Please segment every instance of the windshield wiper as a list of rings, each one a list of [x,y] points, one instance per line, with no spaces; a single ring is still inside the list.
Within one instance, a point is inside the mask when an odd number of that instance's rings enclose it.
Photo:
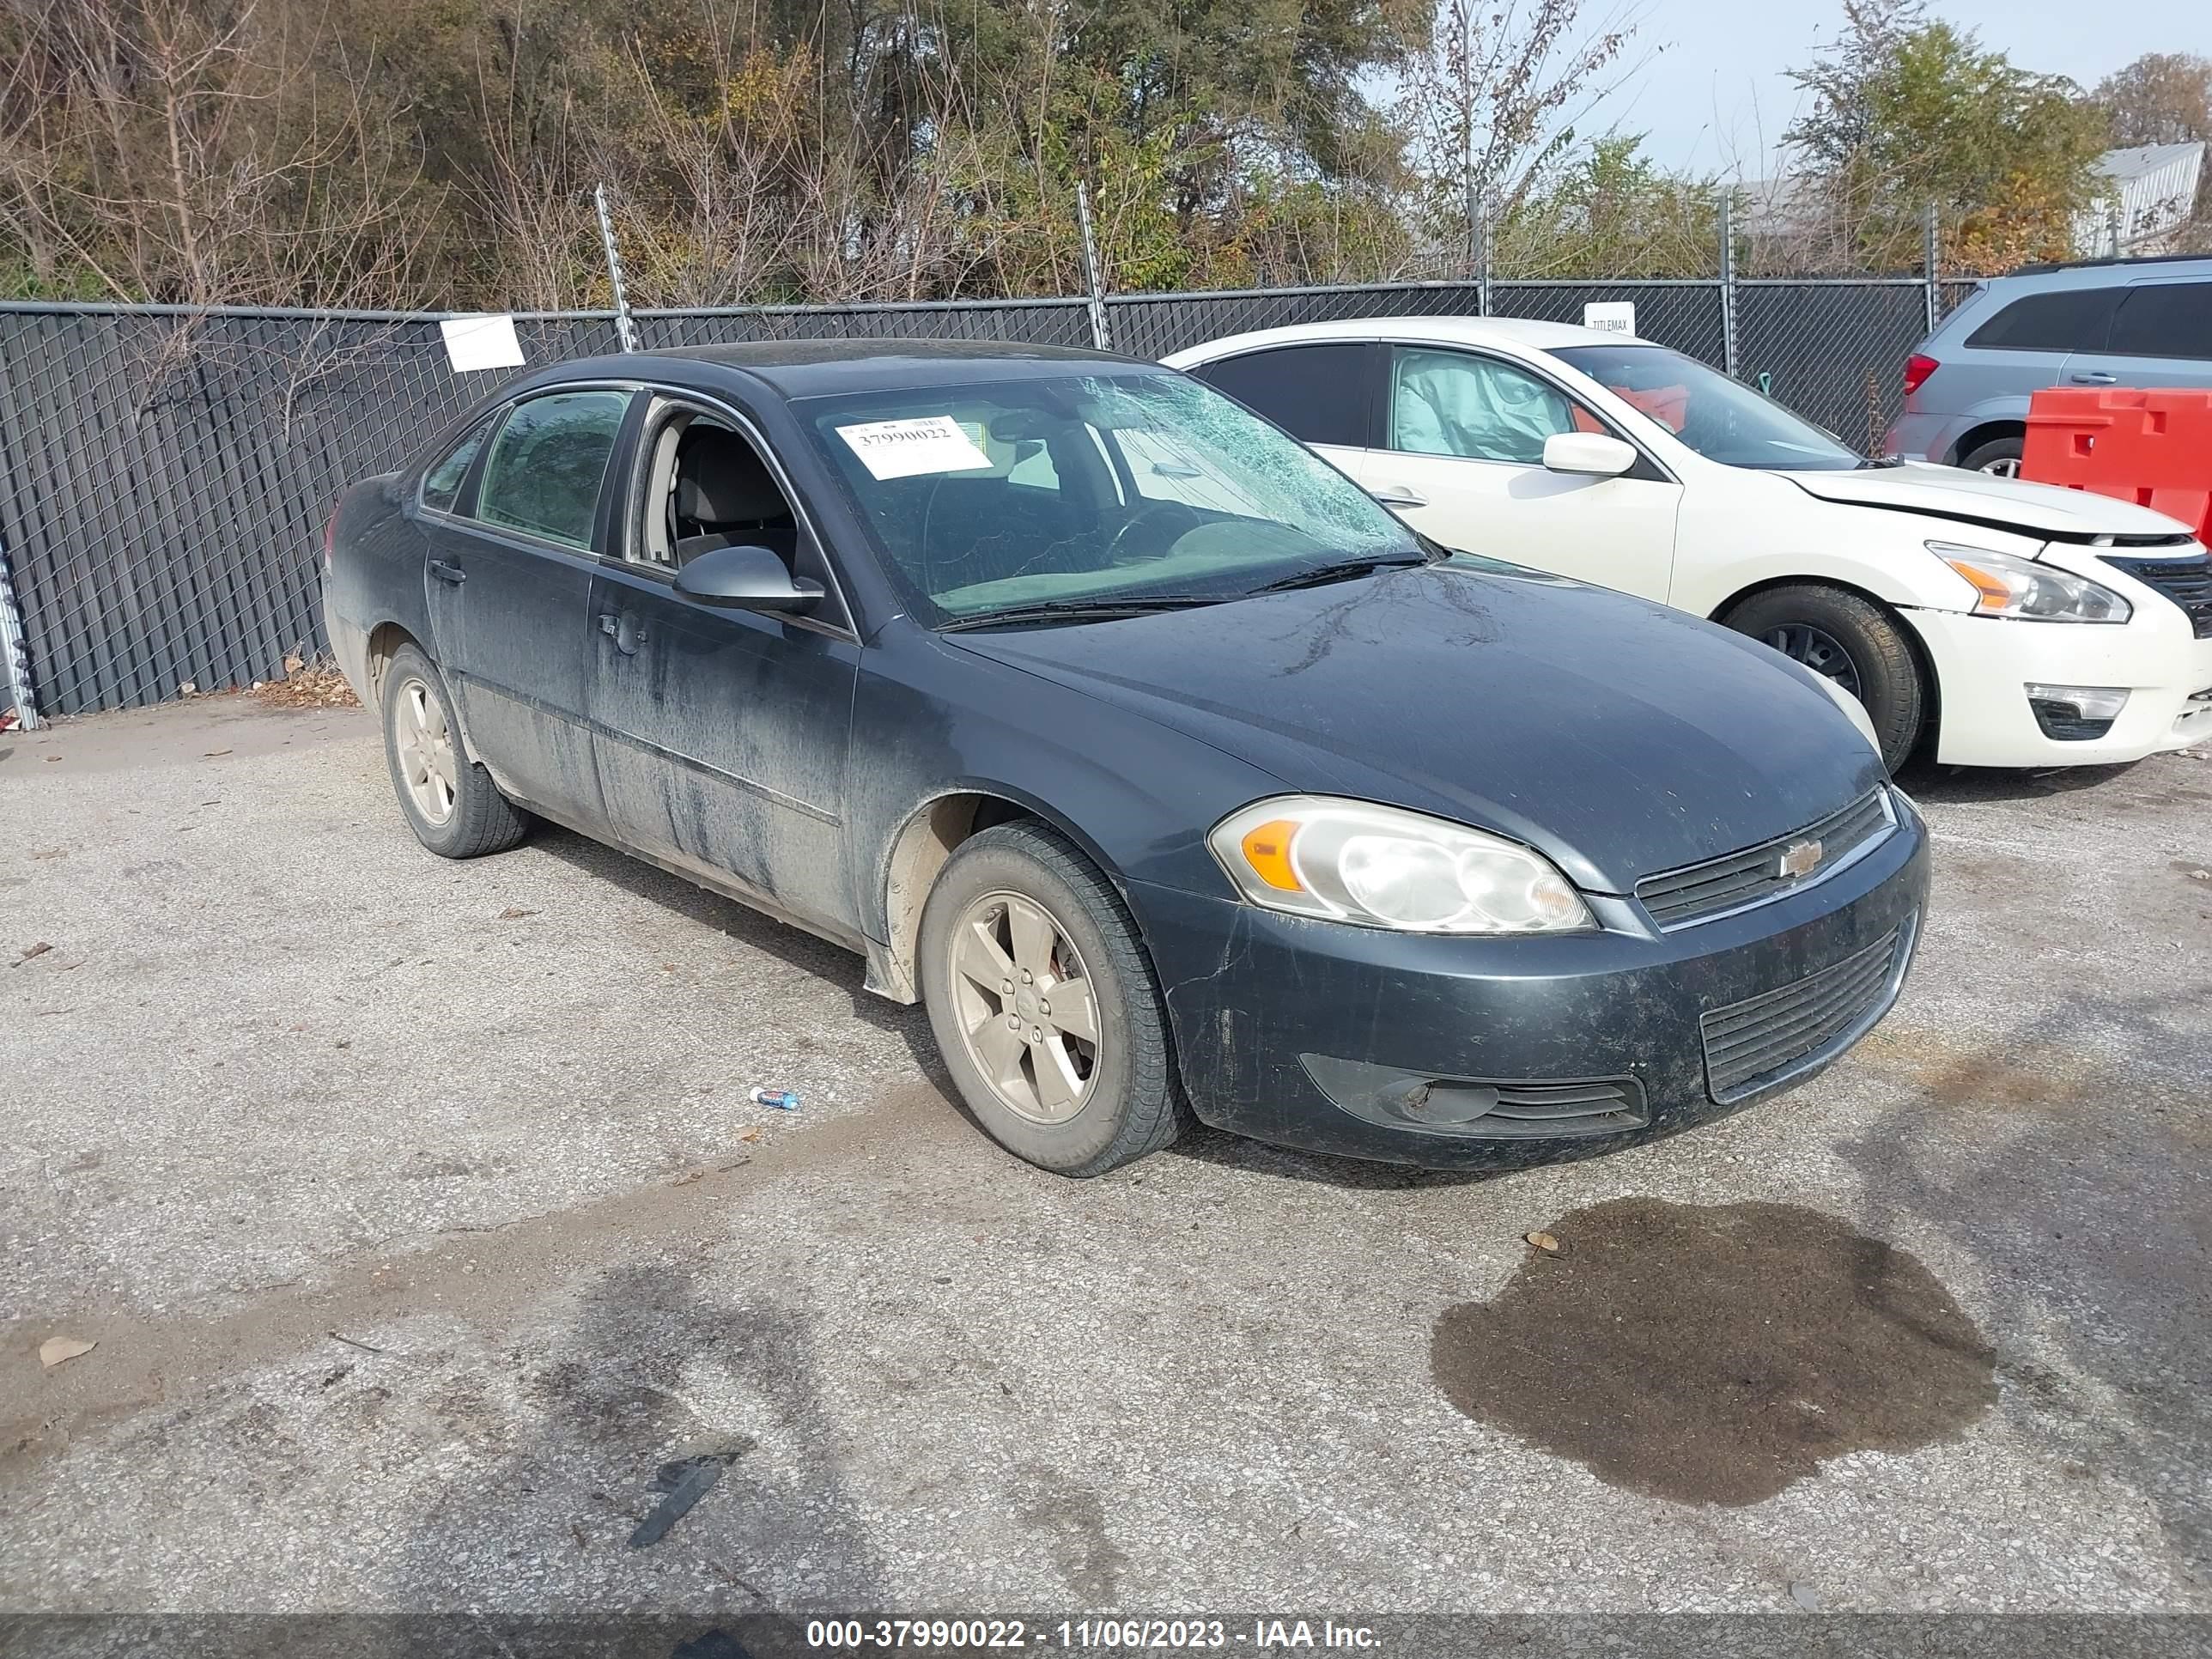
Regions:
[[[1367,556],[1343,560],[1319,566],[1265,583],[1249,591],[1253,593],[1261,594],[1312,587],[1358,578],[1387,569],[1423,567],[1436,562],[1426,555],[1420,556]]]
[[[1243,596],[1236,594],[1138,595],[1118,599],[1073,599],[1042,602],[955,618],[938,625],[937,632],[961,631],[986,627],[1047,622],[1075,622],[1116,619],[1212,605]]]

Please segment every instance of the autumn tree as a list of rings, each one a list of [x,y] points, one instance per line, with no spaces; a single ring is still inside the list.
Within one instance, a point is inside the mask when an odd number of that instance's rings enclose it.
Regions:
[[[2112,143],[2119,148],[2212,141],[2212,58],[2191,53],[2146,54],[2100,82],[2093,97],[2109,121]]]
[[[1998,271],[2033,258],[2067,257],[2074,215],[2094,197],[2096,160],[2106,143],[2105,119],[2070,80],[2021,70],[1968,33],[1925,17],[1917,0],[1845,0],[1844,30],[1814,64],[1792,74],[1813,99],[1810,111],[1786,131],[1784,143],[1794,152],[1799,187],[1841,262],[1874,268],[1911,269],[1921,260],[1923,210],[1930,204],[1938,210],[1945,263],[1968,271]]]

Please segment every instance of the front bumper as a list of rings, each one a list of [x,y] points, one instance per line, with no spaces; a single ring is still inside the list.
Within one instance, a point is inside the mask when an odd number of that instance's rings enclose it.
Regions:
[[[1926,835],[1917,813],[1906,810],[1887,840],[1836,876],[1748,910],[1661,934],[1630,900],[1593,898],[1603,930],[1571,937],[1476,939],[1425,937],[1285,916],[1237,902],[1140,885],[1130,892],[1165,993],[1185,1086],[1197,1115],[1208,1123],[1262,1141],[1345,1156],[1437,1168],[1509,1168],[1605,1152],[1705,1121],[1784,1091],[1831,1062],[1886,1011],[1902,981],[1929,887]],[[1863,959],[1894,939],[1894,968],[1869,994],[1869,1018],[1784,1075],[1746,1089],[1707,1066],[1707,1017]],[[1524,1125],[1503,1134],[1498,1120],[1426,1127],[1389,1121],[1376,1102],[1425,1080],[1443,1080],[1437,1097],[1452,1096],[1460,1081],[1617,1085],[1636,1111],[1557,1137]]]
[[[1941,710],[1936,758],[1942,763],[1997,768],[2122,763],[2212,738],[2212,702],[2197,695],[2212,690],[2212,640],[2193,639],[2183,613],[2160,596],[2142,590],[2133,620],[2119,626],[2017,621],[1918,610],[1904,611],[1926,647],[1940,688]],[[2028,684],[2127,688],[2129,701],[2106,735],[2086,740],[2059,740],[2045,734],[2024,691]],[[2084,571],[2110,584],[2111,575]]]

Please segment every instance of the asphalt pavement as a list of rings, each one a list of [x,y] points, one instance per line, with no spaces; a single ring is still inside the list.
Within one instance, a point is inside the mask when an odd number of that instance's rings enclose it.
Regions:
[[[1709,1610],[2212,1611],[2212,757],[2202,750],[2098,774],[1911,779],[1936,836],[1936,892],[1918,968],[1894,1016],[1849,1059],[1799,1092],[1679,1139],[1577,1164],[1471,1181],[1298,1156],[1210,1135],[1096,1182],[1063,1182],[1002,1155],[949,1105],[922,1017],[863,994],[860,960],[562,832],[465,866],[421,853],[393,806],[373,724],[359,712],[275,713],[230,697],[0,738],[0,1611],[1078,1609]],[[721,1474],[657,1544],[631,1547],[663,1465],[692,1457]],[[798,1090],[797,1113],[753,1105],[756,1085]],[[96,1345],[48,1368],[38,1352],[56,1338]]]

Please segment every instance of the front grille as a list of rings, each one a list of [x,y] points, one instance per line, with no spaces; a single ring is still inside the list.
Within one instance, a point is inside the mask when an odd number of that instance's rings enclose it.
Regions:
[[[2106,556],[2106,562],[2164,594],[2189,616],[2196,638],[2212,638],[2212,557],[2200,554],[2180,559],[2126,558]]]
[[[1833,872],[1850,854],[1869,847],[1894,824],[1883,789],[1878,788],[1848,808],[1790,835],[1715,859],[1646,878],[1638,884],[1635,893],[1656,926],[1667,932],[1772,898]],[[1801,875],[1784,874],[1782,859],[1794,846],[1819,842],[1821,855],[1817,864]]]
[[[1709,1094],[1723,1104],[1759,1091],[1786,1076],[1826,1061],[1856,1041],[1881,1016],[1902,980],[1901,969],[1911,950],[1911,921],[1884,939],[1797,981],[1708,1012],[1701,1019]]]

